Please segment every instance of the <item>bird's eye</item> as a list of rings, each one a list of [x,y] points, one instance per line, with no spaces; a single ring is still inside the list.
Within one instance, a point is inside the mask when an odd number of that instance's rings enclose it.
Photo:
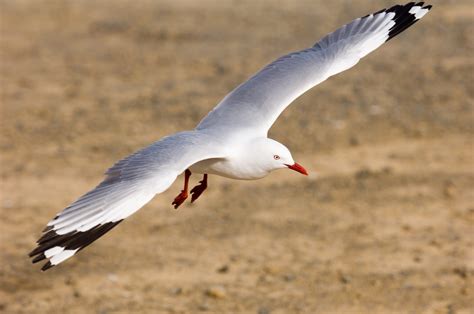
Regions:
[[[280,156],[279,155],[275,155],[272,157],[276,160],[279,160],[280,158]]]

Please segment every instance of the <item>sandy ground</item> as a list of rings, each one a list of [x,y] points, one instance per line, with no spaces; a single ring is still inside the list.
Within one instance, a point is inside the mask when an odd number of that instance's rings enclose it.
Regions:
[[[170,203],[181,187],[181,179],[130,219],[66,263],[44,273],[26,257],[45,224],[53,215],[100,181],[102,172],[116,160],[170,133],[191,128],[232,88],[277,56],[312,45],[320,37],[352,19],[394,4],[390,1],[198,1],[139,1],[0,1],[0,73],[1,99],[0,127],[1,177],[0,222],[0,312],[11,313],[382,313],[474,313],[474,259],[473,60],[474,7],[470,1],[433,1],[434,10],[421,22],[362,61],[357,67],[322,84],[297,100],[277,122],[269,135],[290,147],[296,160],[310,170],[309,178],[284,170],[256,182],[240,182],[210,176],[210,189],[196,203],[173,210]]]

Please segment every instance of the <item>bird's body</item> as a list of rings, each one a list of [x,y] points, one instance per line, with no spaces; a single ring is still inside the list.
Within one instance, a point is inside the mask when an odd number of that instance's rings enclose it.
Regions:
[[[312,47],[282,57],[271,63],[231,92],[202,120],[194,130],[180,132],[166,137],[119,161],[106,172],[106,177],[100,184],[67,207],[48,223],[43,235],[38,241],[38,245],[30,254],[34,262],[49,259],[42,269],[47,269],[64,261],[100,237],[143,206],[156,195],[168,189],[181,173],[185,173],[184,188],[174,201],[175,209],[188,198],[188,180],[193,172],[203,174],[203,180],[191,190],[192,201],[196,200],[207,187],[208,173],[233,179],[252,180],[264,177],[274,170],[288,168],[307,175],[306,170],[294,161],[290,151],[282,144],[267,137],[268,131],[283,110],[295,99],[309,89],[330,77],[353,66],[363,57],[413,24],[427,13],[432,7],[412,2],[405,5],[398,5],[355,20],[323,38]]]
[[[243,140],[226,141],[226,147],[231,148],[223,158],[212,158],[200,161],[190,166],[190,171],[202,174],[213,174],[233,179],[244,180],[254,180],[262,178],[266,176],[277,167],[285,168],[284,163],[294,165],[290,152],[281,144],[273,140],[266,137],[251,137],[249,138],[243,137]],[[277,155],[280,157],[279,162],[275,161],[275,165],[267,162],[265,152],[275,152],[271,156]]]
[[[250,163],[245,163],[245,155],[242,154],[244,146],[240,147],[237,147],[235,155],[230,156],[227,158],[213,158],[200,161],[189,167],[189,168],[192,173],[216,175],[232,179],[241,180],[254,180],[262,178],[268,175],[270,171],[260,168],[258,164]]]

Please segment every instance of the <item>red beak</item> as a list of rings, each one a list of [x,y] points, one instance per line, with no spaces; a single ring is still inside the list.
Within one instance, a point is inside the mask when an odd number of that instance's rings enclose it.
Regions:
[[[308,175],[308,174],[305,168],[299,164],[297,163],[296,163],[292,165],[287,165],[286,163],[286,165],[288,168],[298,172],[304,175]]]

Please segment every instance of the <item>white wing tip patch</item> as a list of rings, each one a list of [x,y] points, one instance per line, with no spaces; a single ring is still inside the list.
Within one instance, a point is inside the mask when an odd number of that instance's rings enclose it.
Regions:
[[[64,247],[56,246],[52,248],[45,251],[44,250],[44,254],[46,258],[50,258],[64,251]]]
[[[409,13],[414,15],[415,17],[415,19],[420,19],[427,13],[428,13],[431,7],[431,6],[423,8],[420,6],[414,6],[410,9]]]
[[[58,265],[58,264],[67,259],[73,256],[79,249],[74,249],[76,250],[63,250],[59,253],[56,254],[50,258],[50,262],[52,266]]]

